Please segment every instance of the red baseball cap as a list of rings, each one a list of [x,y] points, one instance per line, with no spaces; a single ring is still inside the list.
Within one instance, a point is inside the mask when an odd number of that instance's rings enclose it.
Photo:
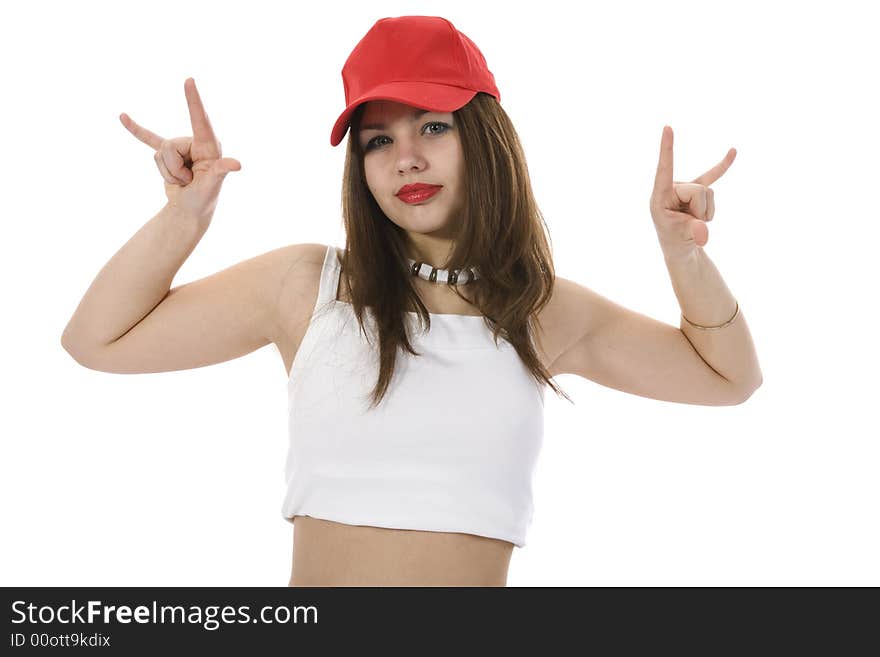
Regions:
[[[334,124],[330,140],[332,146],[339,145],[348,129],[351,115],[359,105],[371,100],[390,100],[433,111],[451,112],[467,104],[477,92],[488,92],[500,102],[500,94],[483,55],[474,43],[445,18],[428,16],[403,16],[378,20],[351,52],[342,70],[346,107]]]

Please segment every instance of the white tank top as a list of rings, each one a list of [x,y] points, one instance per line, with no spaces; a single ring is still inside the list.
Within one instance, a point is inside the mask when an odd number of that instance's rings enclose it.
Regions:
[[[368,409],[370,392],[377,381],[379,360],[375,318],[369,308],[364,319],[371,343],[367,344],[350,304],[335,299],[341,269],[332,245],[325,255],[317,301],[308,327],[292,363],[288,384],[289,446],[285,472],[287,487],[282,513],[290,523],[297,514],[349,524],[402,529],[466,533],[506,540],[521,548],[533,515],[533,477],[543,438],[544,384],[537,383],[510,343],[500,337],[497,347],[483,317],[431,313],[431,329],[425,332],[414,312],[407,313],[412,344],[420,357],[399,350],[391,383],[378,408]]]

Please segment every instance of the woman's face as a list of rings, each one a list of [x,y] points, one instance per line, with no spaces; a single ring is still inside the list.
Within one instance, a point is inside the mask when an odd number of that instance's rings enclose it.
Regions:
[[[435,237],[454,239],[464,195],[463,178],[464,163],[460,137],[452,112],[434,112],[391,101],[379,100],[365,103],[358,137],[364,153],[364,169],[368,186],[379,206],[388,218],[409,233],[431,234]],[[413,203],[407,203],[396,195],[404,185],[423,183],[443,187],[429,199]]]

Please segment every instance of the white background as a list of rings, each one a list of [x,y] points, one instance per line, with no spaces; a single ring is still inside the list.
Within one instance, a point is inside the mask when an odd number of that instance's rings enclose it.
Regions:
[[[508,585],[880,585],[876,422],[878,177],[877,27],[864,3],[550,2],[250,2],[155,2],[149,4],[21,2],[0,15],[0,56],[3,62],[2,157],[3,406],[0,469],[3,531],[0,583],[7,585],[280,585],[289,578],[292,528],[280,515],[287,436],[286,373],[274,344],[218,366],[151,375],[112,375],[80,367],[60,346],[60,334],[100,267],[166,202],[151,150],[123,129],[121,111],[166,138],[192,134],[182,83],[193,76],[226,155],[240,160],[243,170],[228,174],[211,228],[173,281],[177,286],[288,243],[343,244],[340,196],[344,146],[329,146],[330,128],[344,107],[340,68],[358,41],[379,17],[441,13],[478,44],[495,76],[503,103],[523,141],[536,196],[550,228],[557,271],[632,309],[678,327],[679,312],[648,209],[663,125],[674,128],[675,180],[692,180],[736,148],[739,156],[715,188],[716,213],[705,249],[738,300],[753,334],[764,376],[764,385],[743,406],[713,407],[666,403],[621,392],[572,375],[558,377],[577,405],[547,393],[545,440],[536,477],[536,511],[525,549],[514,549]]]

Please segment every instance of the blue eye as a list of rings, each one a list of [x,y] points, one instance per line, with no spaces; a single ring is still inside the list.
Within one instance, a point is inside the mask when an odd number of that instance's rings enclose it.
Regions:
[[[445,123],[435,121],[426,123],[422,130],[435,126],[436,126],[442,129],[430,134],[436,135],[440,135],[446,132],[451,126]],[[375,143],[382,138],[387,139],[388,137],[384,135],[380,135],[373,138],[366,143],[364,148],[365,152],[370,151],[381,146],[381,144]]]

